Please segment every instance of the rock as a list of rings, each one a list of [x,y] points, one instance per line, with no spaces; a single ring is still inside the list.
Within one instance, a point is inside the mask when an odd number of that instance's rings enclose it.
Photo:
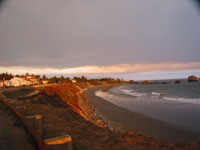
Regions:
[[[199,78],[193,75],[192,75],[188,77],[188,82],[198,82],[199,79],[197,79]]]
[[[104,127],[107,126],[106,122],[104,121],[102,122]]]
[[[173,83],[178,84],[182,83],[181,82],[180,80],[177,80]]]
[[[91,120],[94,121],[97,119],[95,117],[91,117]]]
[[[164,81],[160,84],[168,84],[168,83]]]
[[[99,118],[96,122],[97,124],[101,124],[102,122]]]
[[[130,80],[129,83],[130,84],[134,84],[134,80]]]
[[[129,84],[139,84],[139,82],[132,80],[131,81],[130,79]]]
[[[108,128],[112,131],[114,131],[114,128]]]
[[[148,80],[146,80],[142,83],[145,84],[150,84],[150,81]]]

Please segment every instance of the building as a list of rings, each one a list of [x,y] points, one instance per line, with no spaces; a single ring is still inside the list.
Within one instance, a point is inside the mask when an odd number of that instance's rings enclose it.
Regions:
[[[40,78],[36,77],[33,73],[32,75],[25,75],[24,78],[25,80],[29,81],[31,85],[40,84]]]
[[[3,85],[3,81],[0,81],[0,87],[3,87],[4,83]]]
[[[5,81],[0,81],[0,87],[5,87],[12,86],[12,83],[8,80],[3,80]]]
[[[47,80],[41,80],[42,84],[48,84],[50,82]]]
[[[22,78],[18,77],[15,77],[10,80],[9,81],[11,82],[11,86],[26,86],[32,84],[30,82]]]
[[[74,84],[78,82],[76,80],[72,80],[72,84],[73,82]]]

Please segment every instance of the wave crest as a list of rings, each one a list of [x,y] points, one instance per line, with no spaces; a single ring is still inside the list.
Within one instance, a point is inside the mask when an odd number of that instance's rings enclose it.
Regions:
[[[163,97],[163,99],[171,101],[173,101],[185,103],[198,104],[200,104],[200,99],[193,99],[179,98],[165,97]]]
[[[146,95],[146,93],[137,92],[133,90],[123,89],[119,89],[125,94],[130,95],[136,97],[141,97]]]
[[[166,93],[153,92],[152,91],[152,95],[161,96],[162,96]]]

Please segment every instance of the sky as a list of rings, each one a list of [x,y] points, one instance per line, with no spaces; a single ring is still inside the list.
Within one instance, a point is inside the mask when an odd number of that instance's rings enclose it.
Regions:
[[[0,71],[3,72],[7,71],[16,74],[27,72],[51,75],[71,75],[102,76],[110,76],[128,79],[136,79],[181,78],[189,74],[193,74],[200,76],[200,14],[199,9],[194,1],[190,0],[99,0],[56,0],[4,0],[0,9]]]

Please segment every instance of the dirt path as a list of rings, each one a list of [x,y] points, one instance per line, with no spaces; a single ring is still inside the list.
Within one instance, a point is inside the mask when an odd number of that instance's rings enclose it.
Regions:
[[[10,117],[8,114],[8,112],[3,112],[5,111],[0,110],[0,150],[35,150],[32,144],[28,141],[27,136],[25,132],[21,127],[15,126],[14,125],[14,120],[11,115]]]

